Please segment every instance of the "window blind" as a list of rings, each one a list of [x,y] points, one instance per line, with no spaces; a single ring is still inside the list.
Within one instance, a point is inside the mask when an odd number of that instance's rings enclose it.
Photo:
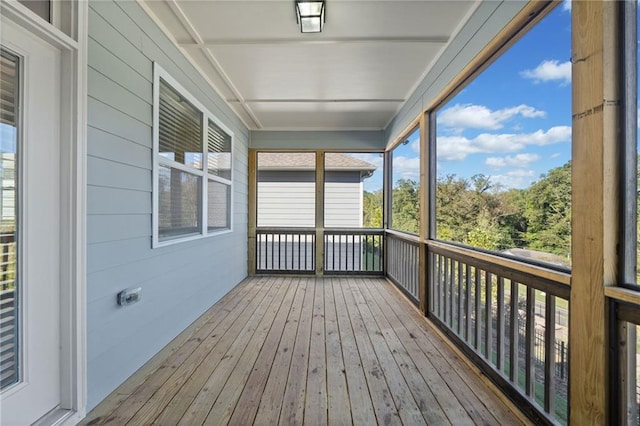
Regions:
[[[211,174],[230,180],[231,178],[231,137],[218,126],[209,119],[208,128],[208,170]]]
[[[182,97],[163,80],[160,80],[159,119],[159,152],[162,157],[187,165],[198,168],[202,168],[202,113]]]

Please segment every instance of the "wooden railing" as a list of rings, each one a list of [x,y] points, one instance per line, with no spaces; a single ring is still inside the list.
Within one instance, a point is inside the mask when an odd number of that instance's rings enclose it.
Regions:
[[[325,274],[332,275],[349,274],[372,275],[382,275],[384,271],[384,231],[380,229],[326,229],[324,233],[324,264]]]
[[[513,399],[522,407],[526,407],[530,416],[543,423],[566,423],[568,419],[568,333],[567,321],[569,296],[568,273],[533,267],[524,263],[483,253],[470,249],[433,241],[428,243],[429,299],[429,316],[438,325]]]
[[[315,247],[316,231],[312,228],[257,228],[256,233],[256,273],[278,273],[311,274],[315,273],[315,260],[316,252]]]
[[[394,282],[415,304],[419,304],[419,247],[420,243],[418,237],[413,235],[391,230],[386,230],[386,276]]]

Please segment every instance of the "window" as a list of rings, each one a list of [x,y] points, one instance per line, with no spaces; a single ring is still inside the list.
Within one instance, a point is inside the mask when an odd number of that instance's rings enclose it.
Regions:
[[[571,24],[570,3],[562,3],[476,77],[473,81],[436,111],[436,163],[435,218],[436,238],[564,269],[570,267],[571,231]]]
[[[153,246],[203,237],[232,229],[232,147],[233,133],[225,127],[178,83],[167,74],[158,64],[154,64],[154,217]]]
[[[392,179],[390,227],[393,229],[419,235],[420,213],[420,130],[418,127],[405,139],[392,150]]]
[[[20,59],[4,49],[0,49],[0,86],[2,90],[2,102],[0,102],[0,169],[0,245],[1,253],[0,274],[0,304],[3,326],[0,332],[0,351],[2,358],[0,365],[0,390],[12,385],[18,381],[22,369],[19,336],[22,322],[15,320],[21,317],[20,309],[22,294],[20,290],[21,277],[19,277],[17,241],[18,197],[18,160],[20,141],[19,135],[20,109]]]

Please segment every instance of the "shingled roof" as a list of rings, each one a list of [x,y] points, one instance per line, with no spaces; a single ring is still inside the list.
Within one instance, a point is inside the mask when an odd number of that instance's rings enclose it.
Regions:
[[[315,156],[311,153],[258,153],[258,170],[315,170]],[[325,153],[325,170],[340,171],[374,171],[378,168],[371,163],[358,159],[346,154],[338,153]]]

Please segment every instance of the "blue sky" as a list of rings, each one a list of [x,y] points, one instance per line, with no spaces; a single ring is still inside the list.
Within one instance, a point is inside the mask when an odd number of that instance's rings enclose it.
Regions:
[[[571,157],[571,55],[570,2],[564,2],[553,10],[539,23],[513,45],[468,85],[437,112],[437,175],[453,174],[467,178],[479,173],[485,174],[504,188],[526,188],[551,169],[565,164]],[[401,145],[394,150],[394,181],[400,178],[418,179],[419,163],[419,145],[417,132],[410,137],[408,145]],[[372,190],[380,186],[373,176],[365,182],[365,189]]]

